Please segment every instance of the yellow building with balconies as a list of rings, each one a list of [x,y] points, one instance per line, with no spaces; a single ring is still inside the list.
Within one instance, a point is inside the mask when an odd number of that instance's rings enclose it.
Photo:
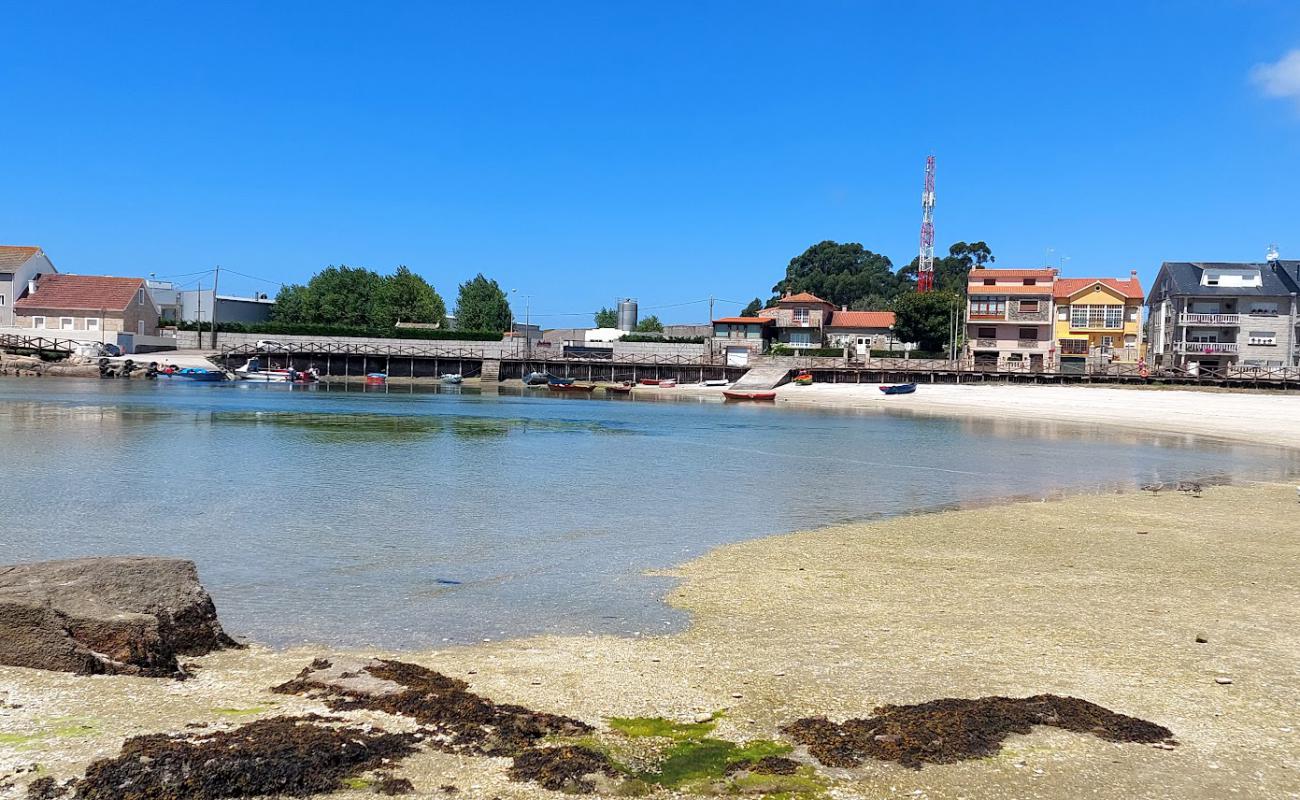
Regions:
[[[1104,365],[1110,363],[1136,363],[1144,357],[1142,337],[1142,313],[1144,293],[1134,270],[1128,279],[1098,278],[1058,278],[1054,284],[1055,328],[1056,349],[1061,372],[1084,371],[1088,365]]]

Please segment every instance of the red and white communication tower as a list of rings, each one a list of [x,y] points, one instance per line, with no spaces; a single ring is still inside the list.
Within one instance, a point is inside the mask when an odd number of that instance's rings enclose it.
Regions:
[[[935,157],[932,155],[927,157],[923,195],[922,199],[923,217],[920,235],[920,245],[918,269],[917,291],[923,293],[933,289],[934,273],[934,242],[933,213],[935,202]]]

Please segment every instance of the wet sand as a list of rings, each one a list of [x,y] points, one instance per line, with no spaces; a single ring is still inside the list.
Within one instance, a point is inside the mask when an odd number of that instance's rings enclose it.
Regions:
[[[1201,499],[1175,492],[1091,496],[904,517],[728,545],[671,572],[682,580],[667,601],[693,614],[689,630],[662,637],[543,637],[427,652],[389,654],[466,679],[478,694],[603,725],[608,716],[662,716],[683,719],[726,708],[716,734],[734,740],[778,737],[777,727],[803,716],[858,717],[882,703],[911,703],[942,697],[1023,696],[1047,692],[1072,695],[1167,726],[1180,744],[1174,750],[1110,742],[1049,728],[1010,738],[997,756],[920,770],[874,761],[852,770],[826,770],[835,797],[1020,798],[1286,798],[1300,791],[1300,508],[1293,485],[1208,488]],[[92,758],[115,754],[124,736],[205,722],[233,726],[258,717],[325,709],[311,700],[269,693],[328,647],[277,652],[257,648],[200,658],[197,678],[184,682],[66,675],[0,667],[0,775],[32,763],[60,779],[78,774]],[[415,783],[418,796],[433,796],[445,783],[460,787],[462,797],[535,797],[552,794],[536,786],[507,782],[505,760],[421,753],[395,770]],[[376,712],[350,712],[398,731],[410,725]],[[332,796],[374,796],[358,789]],[[13,779],[20,788],[32,773]]]

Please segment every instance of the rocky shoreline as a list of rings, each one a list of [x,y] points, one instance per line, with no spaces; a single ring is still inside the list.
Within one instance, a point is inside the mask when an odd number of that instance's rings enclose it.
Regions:
[[[1298,753],[1291,715],[1296,699],[1300,586],[1290,566],[1300,551],[1292,486],[1210,487],[1203,496],[1105,495],[918,516],[754,541],[722,548],[675,571],[684,580],[669,601],[694,613],[690,630],[661,638],[547,637],[420,653],[219,650],[198,658],[190,681],[0,667],[0,771],[14,790],[104,798],[127,782],[140,793],[124,797],[211,797],[175,781],[223,751],[248,792],[347,797],[409,791],[416,796],[541,797],[557,790],[623,796],[709,795],[811,797],[1162,797],[1282,796],[1300,787],[1288,765]]]

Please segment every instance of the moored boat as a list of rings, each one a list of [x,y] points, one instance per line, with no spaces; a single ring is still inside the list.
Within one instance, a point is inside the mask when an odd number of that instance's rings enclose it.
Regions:
[[[550,377],[547,373],[539,372],[528,372],[522,379],[525,385],[532,386],[540,386],[548,384]]]
[[[676,380],[672,379],[664,379],[659,382],[658,386],[661,388],[676,388],[677,384]]]
[[[629,382],[625,382],[621,384],[609,385],[604,386],[604,389],[607,393],[620,394],[626,395],[632,393],[633,385]]]
[[[879,387],[880,391],[887,395],[897,395],[914,393],[917,387],[917,383],[906,383],[908,384],[888,385],[883,385]]]
[[[553,383],[549,384],[550,391],[565,392],[592,392],[596,387],[592,384],[578,384],[570,382],[568,383]]]
[[[443,384],[460,384],[463,380],[463,376],[458,373],[448,373],[440,375],[440,379]]]
[[[794,383],[798,385],[811,385],[813,382],[813,376],[807,372],[801,372],[795,376]]]
[[[553,387],[558,386],[565,386],[573,384],[575,379],[570,377],[548,376],[548,385]]]
[[[707,387],[724,387],[730,385],[730,381],[724,378],[722,379],[708,379],[701,382],[701,385]]]
[[[169,377],[184,379],[195,382],[219,382],[227,380],[227,376],[225,372],[213,369],[197,368],[183,368],[169,373]]]
[[[722,393],[726,399],[737,401],[775,401],[776,397],[776,392],[771,390],[757,391],[748,391],[726,390]]]
[[[660,379],[644,378],[639,380],[640,385],[649,386],[658,386],[662,383]]]
[[[367,385],[382,385],[386,384],[387,375],[384,373],[375,372],[377,373],[368,373],[366,376],[365,381]]]

